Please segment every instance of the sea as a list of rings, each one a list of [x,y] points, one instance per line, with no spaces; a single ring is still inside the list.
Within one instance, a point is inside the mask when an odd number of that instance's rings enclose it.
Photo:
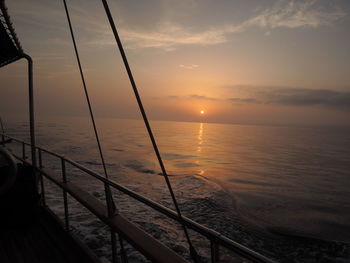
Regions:
[[[350,128],[342,127],[303,127],[263,126],[162,121],[151,121],[152,128],[171,183],[183,215],[209,228],[278,262],[350,262]],[[143,121],[111,118],[98,118],[97,123],[108,174],[110,179],[174,210],[171,199]],[[38,146],[61,154],[103,175],[103,171],[91,123],[88,118],[63,118],[40,120],[36,126]],[[189,259],[187,243],[180,225],[148,207],[113,189],[114,200],[118,211],[152,235]],[[110,238],[108,229],[88,211],[79,205],[73,198],[69,198],[69,211],[72,231],[84,241],[101,258],[107,262],[111,260]],[[103,184],[67,164],[67,178],[103,201],[104,197]],[[62,191],[45,179],[46,203],[63,218]],[[6,123],[6,132],[15,137],[29,141],[28,126],[26,122],[19,121]],[[191,230],[189,235],[203,262],[209,262],[209,242]],[[43,165],[61,174],[61,161],[44,154]],[[220,256],[223,262],[249,262],[221,247]],[[125,244],[130,262],[147,262],[140,254]],[[13,143],[12,150],[21,154],[22,148]]]

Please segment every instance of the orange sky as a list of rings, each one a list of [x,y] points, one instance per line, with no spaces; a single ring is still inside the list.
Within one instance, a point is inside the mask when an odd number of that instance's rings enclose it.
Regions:
[[[198,1],[194,0],[174,1],[134,1],[111,3],[112,11],[118,24],[128,57],[150,118],[165,120],[277,125],[350,125],[350,54],[349,17],[350,5],[348,1],[232,1]],[[87,116],[87,110],[62,5],[59,1],[37,1],[33,4],[23,0],[15,0],[7,3],[14,25],[25,51],[33,56],[35,67],[35,83],[38,118],[52,116]],[[92,1],[71,0],[69,5],[88,86],[96,114],[102,117],[135,118],[139,116],[134,98],[101,5]],[[0,69],[1,86],[0,91],[1,102],[0,111],[2,115],[26,114],[25,93],[26,70],[24,62],[17,62],[9,67]],[[206,113],[201,116],[202,108]]]

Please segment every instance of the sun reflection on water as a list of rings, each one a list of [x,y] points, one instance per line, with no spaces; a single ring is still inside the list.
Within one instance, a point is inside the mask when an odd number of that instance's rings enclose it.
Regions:
[[[198,140],[198,143],[197,152],[201,152],[202,151],[203,135],[203,131],[204,123],[200,123],[199,127],[198,138],[197,136]]]
[[[204,127],[204,123],[200,123],[199,127],[198,136],[197,135],[198,142],[197,151],[198,155],[199,155],[201,154],[203,146],[203,137]],[[202,169],[201,168],[198,172],[199,175],[203,175],[205,172],[206,171]],[[200,164],[200,161],[198,160],[195,162],[198,164]],[[199,157],[201,156],[199,156],[197,156]]]

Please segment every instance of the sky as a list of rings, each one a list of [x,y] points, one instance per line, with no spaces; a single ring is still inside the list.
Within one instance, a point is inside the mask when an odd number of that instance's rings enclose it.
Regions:
[[[270,125],[316,126],[350,126],[350,0],[305,0],[301,1],[273,0],[108,0],[149,118],[159,120]],[[6,3],[16,31],[25,52],[31,55],[34,61],[36,113],[38,119],[56,116],[88,116],[88,111],[79,74],[62,1],[58,0],[13,0]],[[96,0],[67,0],[94,111],[98,117],[139,118],[138,109],[101,2]],[[26,61],[19,61],[0,70],[0,111],[4,119],[14,115],[26,115]]]

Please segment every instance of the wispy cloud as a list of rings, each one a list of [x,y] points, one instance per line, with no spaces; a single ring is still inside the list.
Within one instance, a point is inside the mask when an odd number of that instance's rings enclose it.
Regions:
[[[167,97],[167,98],[172,99],[178,99],[182,100],[187,99],[204,100],[211,101],[222,101],[223,99],[215,97],[211,97],[203,95],[193,94],[185,96],[174,96],[172,95]]]
[[[182,68],[191,70],[196,69],[200,66],[196,64],[192,64],[188,65],[180,64],[179,67]]]
[[[221,100],[220,98],[210,97],[202,95],[193,94],[188,96],[188,97],[192,99],[202,100],[206,100],[217,101]]]
[[[281,89],[276,92],[272,92],[269,94],[264,94],[269,97],[265,103],[299,106],[310,105],[321,105],[335,107],[350,108],[350,92],[341,92],[329,90],[322,90],[300,89],[287,89]]]
[[[333,5],[331,6],[326,6],[319,4],[319,1],[315,0],[310,0],[306,1],[280,1],[270,8],[265,10],[260,14],[248,20],[240,25],[242,31],[250,27],[255,26],[262,28],[272,29],[282,27],[288,28],[309,27],[313,27],[315,28],[320,26],[329,25],[346,16],[346,13],[338,7]]]
[[[346,92],[323,89],[289,88],[291,87],[274,87],[234,86],[229,88],[233,91],[236,90],[240,93],[244,93],[241,98],[229,98],[228,101],[235,103],[245,103],[268,104],[278,105],[299,106],[316,106],[314,105],[350,110],[350,92]]]
[[[137,26],[130,27],[121,20],[120,32],[123,40],[128,48],[162,48],[168,50],[172,50],[179,46],[190,45],[200,45],[204,46],[221,44],[229,41],[229,36],[232,34],[245,32],[253,28],[259,28],[265,31],[265,34],[270,34],[275,28],[296,28],[305,27],[316,28],[322,26],[333,24],[347,15],[347,13],[332,2],[328,4],[322,3],[318,0],[295,0],[291,1],[283,0],[279,0],[270,7],[263,10],[249,18],[239,23],[229,24],[224,24],[220,26],[210,27],[200,31],[194,29],[196,27],[187,27],[182,24],[172,16],[154,25],[153,30],[148,27]],[[43,30],[66,36],[67,30],[65,17],[62,5],[51,1],[39,1],[35,3],[27,3],[27,1],[21,0],[18,8],[14,8],[16,20],[27,25],[32,25]],[[86,39],[83,39],[85,43],[96,46],[110,44],[115,44],[111,36],[109,28],[102,13],[91,12],[91,2],[89,8],[83,7],[77,4],[71,6],[72,19],[76,30],[83,31]]]
[[[267,30],[267,34],[271,34],[271,30],[278,28],[296,28],[305,27],[316,28],[321,26],[330,25],[341,19],[347,15],[344,11],[334,5],[325,6],[321,4],[316,0],[309,0],[305,1],[279,1],[271,7],[264,10],[255,16],[237,24],[226,25],[216,28],[212,28],[199,32],[194,32],[182,26],[172,23],[166,23],[155,31],[149,32],[144,32],[135,30],[127,29],[122,30],[122,35],[128,46],[132,48],[136,48],[159,47],[167,49],[174,49],[174,46],[183,45],[213,45],[227,42],[229,34],[244,32],[252,28],[259,28]]]
[[[129,48],[137,48],[158,47],[170,49],[176,45],[211,45],[226,42],[226,38],[224,32],[219,31],[221,30],[214,29],[201,32],[191,32],[182,26],[166,24],[156,31],[152,32],[145,32],[130,30],[125,29],[121,30],[121,34],[124,40]]]
[[[213,97],[197,94],[193,94],[185,96],[168,96],[169,99],[182,100],[193,100],[214,101],[222,103],[231,103],[236,105],[251,104],[273,105],[298,106],[319,106],[335,108],[346,110],[350,110],[350,92],[329,90],[325,89],[310,89],[302,88],[280,87],[256,86],[244,86],[239,85],[228,87],[232,93],[241,94],[238,96],[225,98],[219,97]]]
[[[227,100],[234,103],[252,103],[258,104],[262,103],[258,100],[254,98],[241,98],[236,97],[232,98],[228,98]]]

